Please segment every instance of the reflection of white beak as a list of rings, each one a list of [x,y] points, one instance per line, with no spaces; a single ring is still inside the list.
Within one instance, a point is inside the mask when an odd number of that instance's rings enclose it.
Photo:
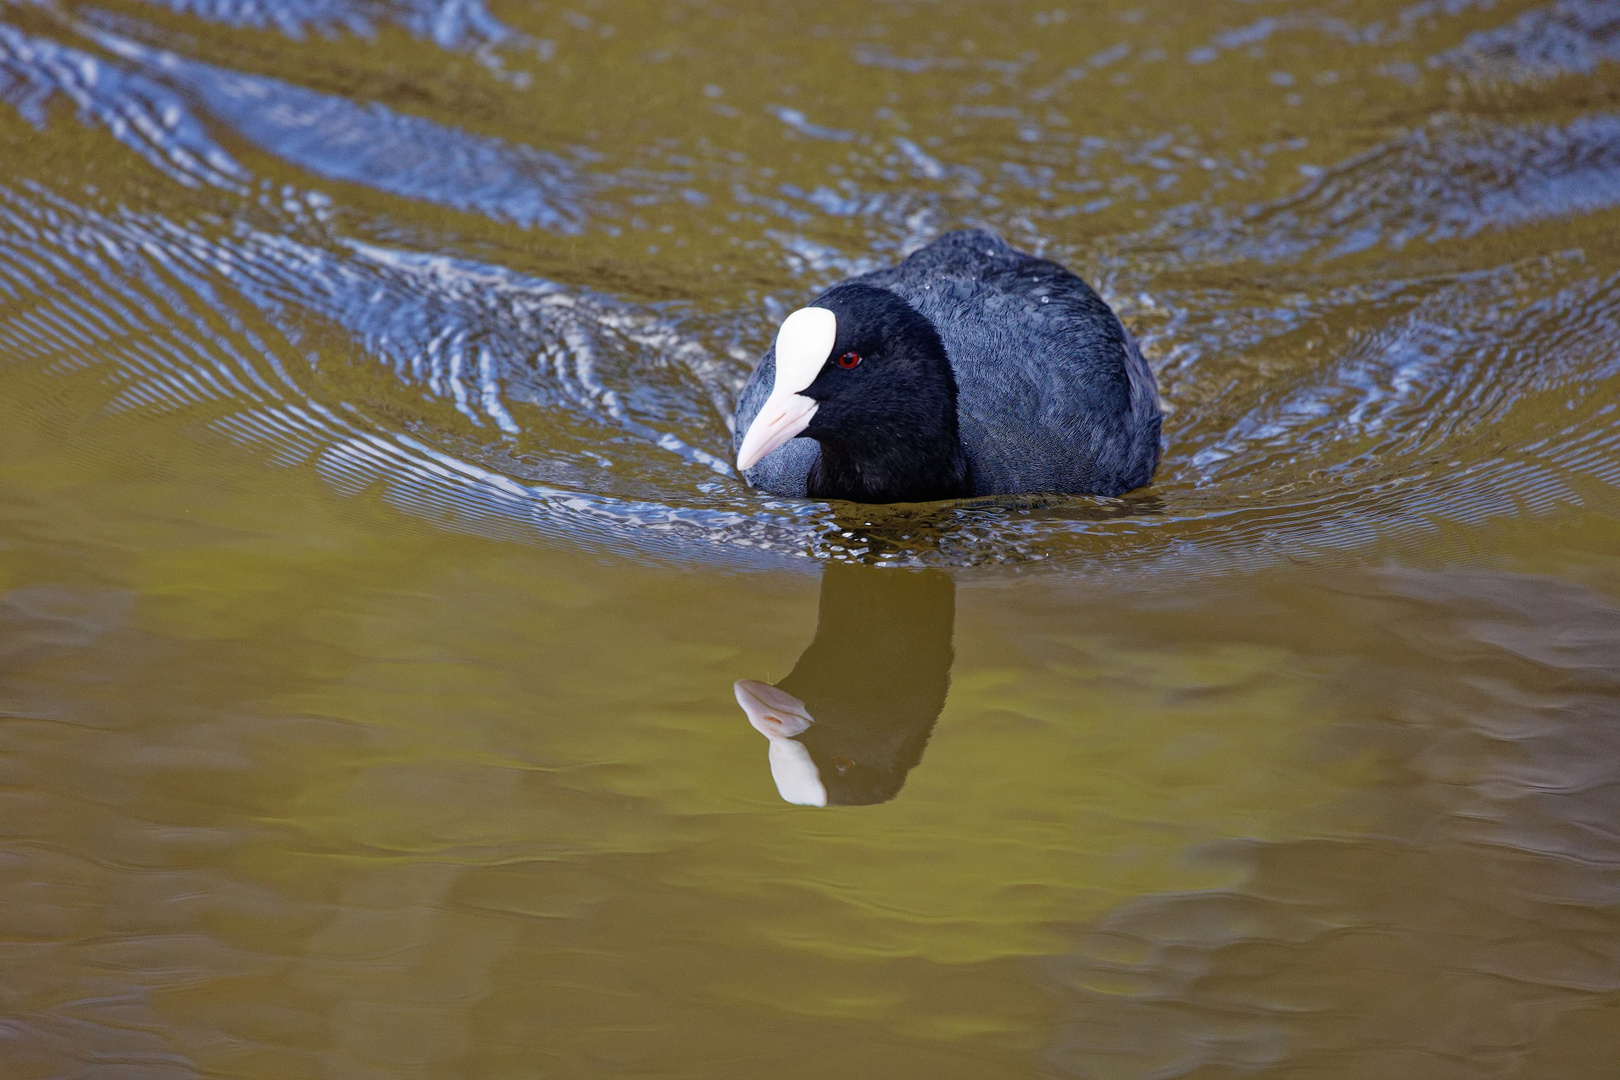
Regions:
[[[754,680],[743,679],[734,684],[735,697],[754,727],[769,739],[790,739],[808,729],[814,722],[803,702],[773,685]]]
[[[808,729],[814,722],[802,701],[770,684],[747,679],[734,683],[735,697],[747,715],[751,724],[769,740],[769,761],[773,779],[782,798],[791,804],[825,807],[829,797],[818,770],[807,748],[792,737]]]
[[[751,468],[768,454],[799,434],[809,425],[818,407],[817,401],[797,393],[783,393],[779,391],[773,393],[764,404],[747,431],[738,453],[738,470],[743,471]]]

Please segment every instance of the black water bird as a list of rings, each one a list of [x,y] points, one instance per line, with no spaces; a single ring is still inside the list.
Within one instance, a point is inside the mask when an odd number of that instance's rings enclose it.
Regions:
[[[1084,281],[1056,263],[1017,251],[991,232],[973,230],[948,233],[896,265],[840,283],[788,318],[742,391],[735,414],[734,449],[747,482],[772,494],[874,503],[913,502],[1012,493],[1121,494],[1151,482],[1159,457],[1161,414],[1154,376],[1114,312]]]
[[[735,695],[753,726],[770,740],[769,763],[780,795],[789,802],[815,806],[875,804],[893,799],[919,761],[946,701],[953,657],[954,583],[942,571],[877,568],[853,564],[830,564],[823,573],[816,635],[790,674],[774,685],[747,679],[735,682]]]

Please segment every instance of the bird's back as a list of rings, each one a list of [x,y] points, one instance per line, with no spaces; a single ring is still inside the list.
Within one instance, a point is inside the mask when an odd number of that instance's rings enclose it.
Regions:
[[[1085,282],[1060,265],[1019,252],[989,231],[974,230],[948,233],[899,264],[856,279],[897,292],[934,323],[945,345],[958,386],[958,411],[962,442],[971,462],[976,495],[1037,491],[1116,495],[1150,483],[1159,457],[1160,411],[1154,379],[1134,342],[1111,310]]]

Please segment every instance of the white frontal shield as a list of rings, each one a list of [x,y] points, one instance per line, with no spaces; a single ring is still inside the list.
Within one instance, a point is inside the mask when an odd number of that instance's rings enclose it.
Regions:
[[[825,308],[809,307],[794,312],[785,319],[778,333],[775,351],[775,379],[772,391],[747,431],[738,452],[738,469],[744,471],[753,467],[759,460],[803,431],[815,414],[818,403],[800,393],[813,383],[832,352],[837,338],[837,317]]]

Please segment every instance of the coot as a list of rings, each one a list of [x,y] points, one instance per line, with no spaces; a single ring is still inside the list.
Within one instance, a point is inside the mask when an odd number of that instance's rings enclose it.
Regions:
[[[1058,264],[1017,251],[989,231],[967,230],[944,235],[899,264],[842,282],[788,317],[740,395],[733,429],[739,469],[754,487],[779,495],[875,503],[928,501],[979,495],[1022,493],[1120,494],[1150,483],[1159,458],[1161,416],[1154,376],[1114,312],[1085,282]]]

